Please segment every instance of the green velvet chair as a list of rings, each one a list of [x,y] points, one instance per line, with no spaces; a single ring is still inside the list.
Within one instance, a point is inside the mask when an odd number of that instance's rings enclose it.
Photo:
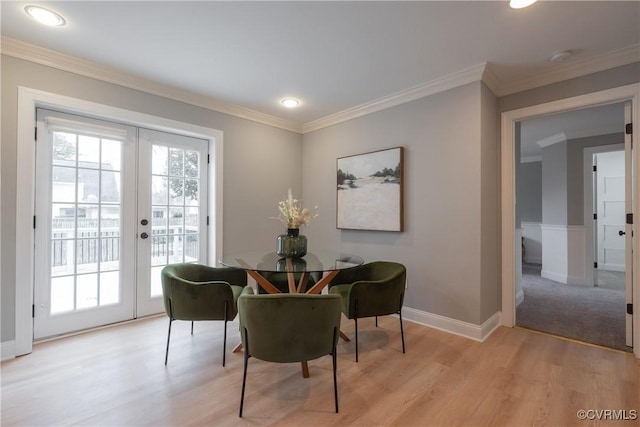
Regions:
[[[183,263],[179,264],[170,264],[163,268],[161,275],[165,310],[169,318],[169,324],[165,360],[167,365],[172,321],[177,320],[191,321],[191,334],[193,334],[193,322],[207,320],[224,320],[223,361],[222,365],[225,366],[226,350],[227,322],[234,319],[237,314],[237,301],[247,283],[247,276],[245,271],[237,269],[225,268],[216,268],[198,264]]]
[[[406,269],[404,265],[395,262],[377,261],[341,271],[332,280],[329,285],[329,293],[342,296],[342,311],[347,318],[355,320],[355,361],[358,362],[358,318],[376,317],[376,328],[377,326],[377,316],[399,314],[403,353],[405,353],[405,346],[401,310],[403,303],[406,280]]]
[[[339,296],[335,295],[285,294],[271,294],[251,295],[247,293],[240,296],[238,303],[241,337],[244,350],[244,369],[239,414],[242,418],[248,363],[248,359],[252,356],[265,361],[281,363],[305,362],[327,355],[332,355],[335,409],[338,413],[338,398],[336,368],[336,347],[339,331],[341,313],[340,309],[341,303]]]

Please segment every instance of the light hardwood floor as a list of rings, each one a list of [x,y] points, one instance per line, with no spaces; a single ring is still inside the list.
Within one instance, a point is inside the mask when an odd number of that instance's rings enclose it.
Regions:
[[[635,410],[640,418],[640,362],[630,354],[579,344],[517,328],[499,328],[484,344],[405,321],[406,354],[402,354],[397,317],[380,318],[380,328],[374,328],[373,318],[360,321],[360,362],[355,364],[353,343],[338,343],[338,378],[340,413],[334,414],[330,356],[309,362],[311,378],[303,379],[298,364],[276,364],[250,359],[243,419],[238,418],[243,358],[240,353],[227,354],[227,367],[221,367],[222,322],[196,322],[194,336],[189,335],[189,322],[174,322],[168,367],[163,364],[168,319],[161,316],[36,345],[32,354],[2,363],[1,425],[5,426],[68,425],[150,426],[189,425],[232,426],[238,425],[329,426],[545,426],[640,425],[639,419],[615,422],[583,421],[577,418],[577,410]],[[238,342],[237,322],[229,324],[229,350]],[[351,336],[354,322],[343,319],[344,331]]]

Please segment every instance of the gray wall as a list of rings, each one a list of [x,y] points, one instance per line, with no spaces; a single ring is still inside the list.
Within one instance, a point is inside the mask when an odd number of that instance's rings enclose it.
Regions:
[[[481,274],[480,291],[481,307],[480,322],[484,321],[500,310],[501,303],[501,282],[499,276],[501,268],[500,245],[500,174],[500,152],[498,141],[499,117],[497,113],[497,97],[482,83],[481,88],[481,153]]]
[[[562,142],[543,148],[542,153],[542,222],[547,225],[567,225],[567,174],[566,170],[567,158],[567,142]]]
[[[2,109],[1,125],[2,177],[1,211],[2,241],[1,342],[15,339],[15,301],[16,281],[21,287],[29,284],[15,278],[15,220],[17,129],[16,131],[18,85],[27,87],[207,127],[224,131],[224,251],[273,247],[275,236],[284,230],[280,223],[269,218],[277,215],[277,201],[285,197],[289,186],[297,195],[302,193],[302,135],[205,109],[25,61],[3,55],[1,59]]]
[[[542,161],[520,163],[517,172],[516,183],[517,207],[521,221],[542,223]]]
[[[497,246],[498,231],[497,206],[498,143],[495,99],[481,82],[477,82],[306,134],[304,138],[303,161],[304,199],[312,198],[320,207],[320,218],[305,230],[310,247],[327,247],[363,255],[367,261],[379,259],[401,261],[408,268],[408,288],[404,306],[480,325],[499,306]],[[338,230],[335,223],[336,195],[336,158],[398,146],[405,146],[405,233]]]

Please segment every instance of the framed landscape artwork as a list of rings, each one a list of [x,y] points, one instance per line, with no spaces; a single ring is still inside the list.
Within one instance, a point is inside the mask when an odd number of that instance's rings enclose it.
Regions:
[[[337,158],[337,228],[342,229],[386,231],[403,231],[403,147],[398,147],[378,151],[345,157]]]

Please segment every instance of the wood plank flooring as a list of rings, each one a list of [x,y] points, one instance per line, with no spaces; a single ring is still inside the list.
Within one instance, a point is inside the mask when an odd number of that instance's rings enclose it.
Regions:
[[[484,344],[405,321],[406,354],[402,354],[397,317],[380,318],[378,329],[371,318],[360,321],[360,363],[354,362],[354,342],[338,342],[338,378],[340,414],[334,412],[330,356],[309,362],[311,378],[302,378],[299,364],[276,364],[250,359],[243,419],[238,418],[243,359],[242,354],[229,352],[239,340],[236,321],[229,324],[227,367],[222,367],[222,322],[197,322],[192,337],[188,322],[174,322],[168,366],[163,365],[168,319],[160,316],[35,345],[32,354],[1,363],[1,425],[6,426],[199,426],[538,426],[640,425],[640,363],[633,355],[558,339],[523,329],[500,328]],[[581,420],[576,415],[579,410],[627,410],[626,415],[639,414],[636,420],[619,421]],[[352,337],[353,322],[343,319],[343,330]]]

